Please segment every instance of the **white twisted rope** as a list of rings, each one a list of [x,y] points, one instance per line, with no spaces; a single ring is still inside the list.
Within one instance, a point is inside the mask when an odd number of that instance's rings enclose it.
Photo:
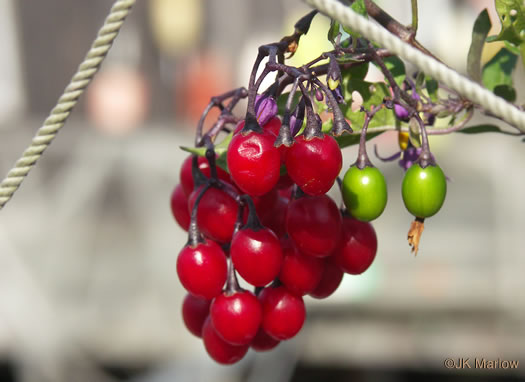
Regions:
[[[37,132],[30,145],[23,153],[21,157],[0,184],[0,211],[11,198],[30,171],[62,127],[79,98],[101,65],[131,8],[136,0],[116,0],[89,51],[60,98],[41,128]]]
[[[386,30],[356,13],[349,7],[336,0],[303,0],[308,4],[334,19],[360,33],[368,39],[378,43],[393,53],[414,64],[425,73],[440,81],[470,100],[480,105],[492,113],[525,133],[525,113],[503,99],[495,95],[490,91],[414,48]]]

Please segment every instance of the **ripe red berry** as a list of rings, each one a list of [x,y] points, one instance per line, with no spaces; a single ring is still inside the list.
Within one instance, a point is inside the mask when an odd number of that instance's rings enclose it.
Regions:
[[[306,254],[319,257],[325,257],[331,255],[337,244],[340,238],[342,218],[338,208],[334,201],[327,195],[319,196],[307,196],[291,201],[288,207],[286,219],[286,229],[290,237],[299,250]]]
[[[180,227],[187,231],[190,223],[190,215],[188,209],[188,201],[186,195],[185,195],[181,185],[180,184],[175,187],[172,193],[170,201],[171,209],[173,215]]]
[[[234,230],[235,223],[237,218],[238,206],[237,202],[229,195],[226,192],[214,187],[210,187],[205,193],[199,203],[197,213],[197,224],[202,233],[206,236],[218,242],[223,243],[230,241]],[[201,186],[192,192],[189,198],[188,206],[190,214],[196,200],[203,186]]]
[[[207,317],[209,313],[210,308],[211,300],[209,300],[197,297],[190,294],[187,294],[183,302],[182,307],[182,315],[184,323],[188,330],[194,335],[201,338],[202,332],[202,328]]]
[[[256,335],[260,326],[262,319],[262,308],[260,302],[251,292],[241,290],[233,293],[226,291],[215,298],[212,303],[210,309],[210,314],[214,329],[221,338],[232,345],[244,345],[249,344]]]
[[[227,263],[225,254],[219,246],[215,242],[206,239],[204,243],[200,243],[195,246],[187,245],[180,252],[177,259],[177,273],[181,283],[187,291],[196,296],[206,299],[211,299],[220,294],[227,277]]]
[[[250,195],[258,196],[263,195],[270,191],[276,184],[279,179],[280,173],[280,155],[278,150],[273,145],[276,137],[268,131],[264,131],[260,133],[250,131],[247,133],[241,132],[233,137],[228,147],[227,160],[228,168],[235,183],[242,191]]]
[[[334,259],[339,267],[346,273],[357,275],[362,273],[369,268],[375,258],[377,249],[377,238],[373,226],[367,222],[362,222],[350,217],[345,216],[343,220],[343,232],[341,240],[334,254]]]
[[[295,295],[287,290],[283,285],[275,288],[271,287],[266,288],[260,293],[259,298],[262,304],[263,310],[263,316],[262,327],[267,334],[276,339],[281,340],[286,340],[295,336],[300,330],[305,322],[306,312],[302,297]]]
[[[202,336],[205,348],[212,359],[221,364],[232,364],[237,362],[242,359],[249,349],[249,345],[242,345],[240,346],[232,345],[226,342],[218,335],[213,327],[210,316],[209,315],[204,324],[202,332]]]
[[[274,208],[278,202],[278,198],[279,194],[276,188],[273,188],[272,190],[265,194],[261,196],[256,196],[252,197],[253,202],[255,206],[258,217],[260,217],[269,211],[274,209]]]
[[[289,199],[281,196],[279,196],[276,203],[273,208],[262,211],[260,215],[260,219],[263,225],[268,228],[272,230],[277,236],[279,238],[283,237],[286,233],[286,215],[289,202]]]
[[[331,136],[324,134],[323,138],[315,137],[308,140],[302,135],[295,138],[295,142],[288,150],[285,163],[289,175],[294,182],[308,195],[316,196],[324,194],[330,190],[341,170],[342,164],[342,154],[336,140]]]
[[[322,259],[302,254],[292,245],[288,245],[284,250],[283,264],[279,275],[279,279],[289,291],[300,296],[302,296],[314,290],[320,282],[324,269],[324,262]]]
[[[323,299],[328,297],[334,293],[337,289],[341,283],[344,274],[343,270],[332,261],[332,257],[326,261],[322,277],[316,288],[308,294],[312,297],[319,299]]]
[[[251,344],[252,349],[256,351],[267,351],[273,349],[281,342],[269,336],[261,327],[253,340]]]
[[[181,167],[180,176],[180,182],[184,191],[184,192],[187,197],[191,194],[194,189],[194,182],[192,174],[192,157],[191,155],[185,159]],[[205,157],[198,157],[198,164],[199,168],[204,175],[209,178],[211,174],[209,163]],[[224,181],[227,183],[231,183],[231,178],[229,174],[225,171],[217,166],[217,174],[219,179]]]
[[[255,230],[248,228],[243,228],[233,236],[230,249],[230,255],[233,263],[239,275],[252,285],[257,286],[264,286],[273,281],[278,275],[282,262],[282,251],[279,240],[275,234],[267,228],[263,228]]]

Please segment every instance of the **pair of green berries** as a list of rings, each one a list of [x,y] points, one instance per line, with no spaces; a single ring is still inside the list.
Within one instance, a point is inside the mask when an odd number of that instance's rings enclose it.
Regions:
[[[360,221],[371,221],[380,216],[386,206],[387,198],[387,188],[384,176],[375,166],[365,166],[362,170],[353,164],[346,172],[342,184],[342,192],[344,203],[351,215]],[[408,211],[417,218],[426,218],[432,216],[438,212],[444,202],[446,194],[446,178],[440,167],[436,165],[429,165],[422,169],[419,163],[415,163],[407,170],[402,183],[402,195],[404,203]]]

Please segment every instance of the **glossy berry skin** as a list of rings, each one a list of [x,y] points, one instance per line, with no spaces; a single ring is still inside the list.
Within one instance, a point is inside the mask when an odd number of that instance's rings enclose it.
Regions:
[[[183,287],[190,293],[198,297],[211,300],[222,292],[222,289],[227,277],[227,264],[226,257],[219,245],[212,241],[205,239],[204,243],[200,243],[195,246],[186,245],[179,254],[177,260],[177,273]]]
[[[170,204],[172,213],[176,221],[180,227],[187,231],[190,223],[190,215],[188,209],[188,200],[180,184],[175,187],[171,195]]]
[[[197,212],[197,223],[199,228],[204,235],[213,240],[221,243],[225,243],[231,240],[233,233],[238,211],[238,205],[236,201],[225,192],[215,187],[211,187],[206,191],[199,204]],[[188,206],[190,214],[202,186],[192,192],[189,198]]]
[[[192,174],[192,157],[191,155],[185,159],[181,167],[180,176],[180,183],[183,189],[186,196],[190,195],[194,189],[194,182]],[[198,157],[198,164],[199,168],[208,179],[211,174],[209,163],[205,157]],[[231,184],[231,179],[229,174],[225,171],[219,167],[217,167],[217,174],[219,179],[224,181]]]
[[[288,207],[286,219],[286,228],[289,235],[297,248],[302,252],[309,255],[319,257],[325,257],[330,255],[337,245],[341,232],[341,225],[342,219],[338,208],[334,201],[326,195],[311,197],[307,196],[291,201]]]
[[[272,349],[276,347],[281,341],[275,339],[270,336],[261,328],[260,328],[255,337],[252,341],[250,347],[256,351],[267,351]]]
[[[324,270],[324,260],[319,258],[302,254],[293,245],[285,248],[283,262],[279,276],[279,279],[289,291],[297,295],[302,296],[311,292],[316,288],[320,281]]]
[[[432,216],[438,212],[442,206],[445,199],[447,186],[446,182],[446,178],[440,167],[436,165],[430,165],[422,169],[418,163],[414,163],[406,172],[402,184],[402,194],[404,203],[408,211],[413,215],[420,218],[427,218]]]
[[[184,323],[187,329],[194,335],[201,338],[202,333],[202,329],[205,321],[209,313],[210,308],[211,300],[204,299],[194,296],[190,294],[187,294],[183,302],[182,307],[182,315]]]
[[[303,325],[306,317],[306,312],[304,303],[302,297],[295,295],[287,290],[283,285],[275,288],[271,287],[266,288],[260,293],[259,298],[262,304],[263,310],[263,315],[262,328],[266,333],[275,339],[280,340],[286,340],[292,338],[299,332]]]
[[[227,365],[235,363],[241,360],[245,355],[249,349],[249,345],[242,345],[240,346],[232,345],[224,341],[217,333],[213,327],[210,316],[209,315],[203,326],[202,335],[204,345],[207,352],[213,360],[221,364]]]
[[[230,255],[236,270],[243,279],[254,286],[264,286],[273,281],[277,276],[281,267],[283,254],[279,240],[275,234],[270,230],[266,228],[255,230],[246,228],[240,230],[233,236],[230,249]]]
[[[232,178],[237,186],[244,192],[250,195],[257,196],[263,195],[267,193],[277,184],[280,174],[280,153],[273,145],[276,137],[270,132],[264,130],[260,134],[252,131],[247,133],[241,132],[233,137],[229,145],[227,155],[227,164]]]
[[[343,220],[343,231],[341,240],[333,256],[336,263],[344,272],[355,275],[360,274],[367,270],[370,266],[375,258],[377,250],[377,239],[375,231],[371,224],[367,222],[362,222],[350,217],[345,216]]]
[[[324,194],[330,190],[341,170],[342,164],[342,156],[341,151],[336,141],[333,137],[324,134],[322,138],[315,137],[308,140],[302,135],[297,137],[293,145],[288,149],[285,162],[288,173],[291,179],[308,195],[315,196]]]
[[[320,281],[317,286],[313,291],[309,293],[310,296],[317,299],[323,299],[328,297],[334,293],[340,285],[344,275],[343,271],[332,259],[328,259],[325,264],[323,274]]]
[[[342,194],[345,206],[351,215],[357,219],[363,221],[370,221],[375,219],[380,216],[386,207],[387,199],[387,187],[385,179],[380,170],[375,167],[366,166],[362,169],[352,165],[346,172],[342,183]]]
[[[210,313],[213,326],[218,335],[225,341],[233,345],[248,345],[256,335],[259,329],[262,319],[262,307],[257,297],[248,291],[239,291],[233,293],[229,292],[225,292],[215,298],[211,304]]]

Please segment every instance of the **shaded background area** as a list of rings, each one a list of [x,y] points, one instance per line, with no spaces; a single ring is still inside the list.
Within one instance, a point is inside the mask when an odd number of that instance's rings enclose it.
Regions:
[[[405,238],[411,219],[403,206],[400,193],[402,169],[372,159],[386,175],[390,199],[384,214],[374,223],[379,242],[377,259],[363,276],[346,276],[337,294],[322,302],[307,298],[308,319],[299,336],[267,354],[250,353],[239,365],[222,368],[208,358],[200,341],[185,330],[179,313],[184,293],[175,275],[175,257],[187,239],[170,214],[169,196],[178,179],[179,168],[186,155],[177,147],[192,144],[193,127],[211,96],[245,84],[259,45],[291,33],[294,21],[309,10],[299,0],[150,0],[136,5],[101,70],[62,131],[9,204],[0,213],[0,381],[119,381],[153,382],[170,381],[413,381],[418,380],[515,381],[525,379],[525,249],[524,154],[521,140],[499,135],[433,137],[430,144],[441,166],[452,180],[444,207],[439,214],[428,221],[418,257],[411,256]],[[55,0],[0,0],[0,45],[4,54],[0,64],[0,171],[5,174],[25,148],[73,74],[109,10],[108,1]],[[420,40],[448,64],[463,71],[474,19],[484,6],[493,6],[490,1],[420,2]],[[520,360],[518,370],[448,370],[442,365],[446,358],[476,358]],[[328,23],[319,16],[296,56],[296,64],[322,50]],[[403,23],[410,23],[410,3],[399,0],[381,4]],[[373,141],[383,155],[397,151],[396,135],[386,134]],[[356,149],[344,149],[345,167],[355,161]],[[523,82],[523,68],[519,62],[515,80]],[[487,45],[485,57],[495,53],[498,46]]]

